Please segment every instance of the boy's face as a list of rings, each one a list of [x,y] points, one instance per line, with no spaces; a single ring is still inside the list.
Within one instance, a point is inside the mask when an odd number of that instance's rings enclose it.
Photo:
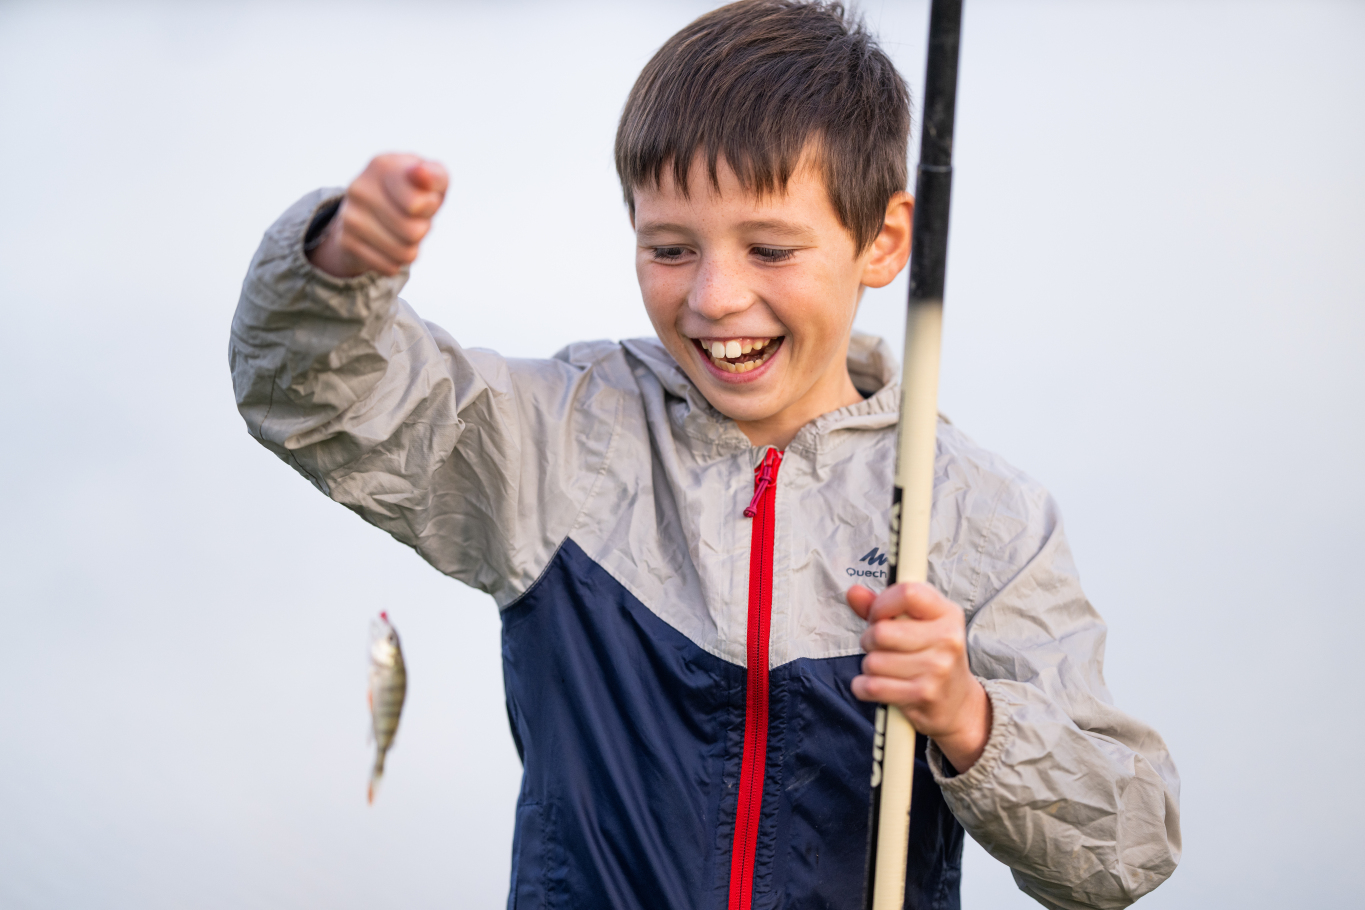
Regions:
[[[859,255],[852,234],[840,223],[816,167],[800,167],[783,194],[760,197],[744,189],[722,158],[717,193],[699,156],[689,174],[690,199],[681,195],[667,167],[660,187],[636,189],[634,225],[637,237],[637,273],[646,309],[660,340],[714,407],[737,422],[755,444],[785,446],[800,427],[821,414],[861,400],[847,374],[846,355],[854,316],[864,286],[880,287],[890,282],[905,264],[909,250],[911,198],[902,193],[892,200],[881,236]]]

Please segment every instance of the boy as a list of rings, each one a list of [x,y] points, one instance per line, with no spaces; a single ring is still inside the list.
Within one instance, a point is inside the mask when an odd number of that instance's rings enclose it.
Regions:
[[[517,811],[510,907],[858,907],[862,894],[874,701],[899,704],[919,731],[906,906],[957,907],[963,828],[1014,870],[1019,886],[1048,907],[1122,907],[1163,881],[1178,862],[1177,773],[1158,734],[1112,707],[1101,676],[1104,625],[1081,593],[1055,508],[1046,492],[944,422],[939,428],[929,585],[844,589],[852,576],[876,585],[889,511],[898,388],[886,346],[851,331],[862,288],[886,286],[907,262],[913,201],[905,191],[909,101],[903,81],[869,36],[836,5],[784,0],[746,0],[707,14],[668,41],[640,75],[622,114],[615,157],[637,241],[637,276],[657,339],[573,344],[550,361],[511,360],[460,346],[396,296],[446,191],[445,171],[414,156],[380,155],[346,191],[319,191],[296,203],[266,235],[245,282],[229,349],[238,401],[252,433],[329,495],[415,549],[441,571],[492,594],[502,611],[507,709],[525,773]]]

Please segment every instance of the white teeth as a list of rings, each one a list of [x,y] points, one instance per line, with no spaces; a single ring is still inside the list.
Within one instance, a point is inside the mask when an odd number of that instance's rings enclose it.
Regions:
[[[709,354],[714,365],[730,373],[747,373],[762,365],[770,358],[772,351],[763,352],[757,359],[739,363],[732,362],[738,357],[763,350],[770,347],[775,351],[775,344],[780,338],[771,339],[753,339],[721,341],[717,340],[709,342],[698,340],[705,351]]]

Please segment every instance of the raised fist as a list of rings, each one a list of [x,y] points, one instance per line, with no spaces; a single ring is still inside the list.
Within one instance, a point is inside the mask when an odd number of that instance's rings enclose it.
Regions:
[[[421,241],[430,230],[433,217],[442,205],[448,184],[448,174],[439,163],[408,154],[386,154],[375,157],[347,189],[344,199],[323,240],[308,256],[314,266],[334,276],[347,278],[372,270],[391,277],[416,259]]]

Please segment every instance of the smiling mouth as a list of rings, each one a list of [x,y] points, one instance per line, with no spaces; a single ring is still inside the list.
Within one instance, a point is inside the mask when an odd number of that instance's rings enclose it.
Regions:
[[[695,346],[713,365],[727,372],[736,373],[748,372],[760,366],[769,359],[781,345],[785,336],[770,338],[696,338],[692,339]]]

